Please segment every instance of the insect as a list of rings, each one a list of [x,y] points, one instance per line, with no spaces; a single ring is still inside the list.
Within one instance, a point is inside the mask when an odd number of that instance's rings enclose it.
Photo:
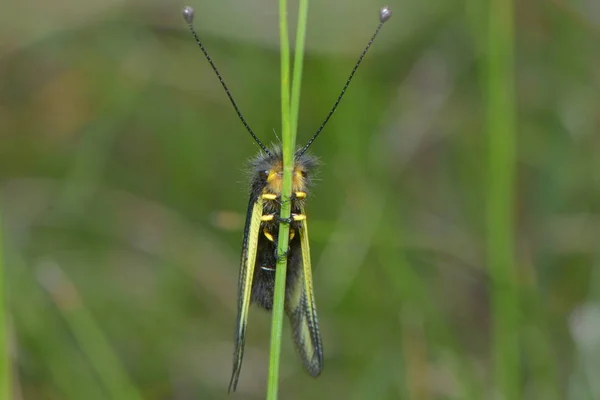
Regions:
[[[238,291],[238,310],[232,375],[229,386],[229,392],[236,390],[242,364],[249,308],[251,303],[255,303],[267,310],[271,310],[273,306],[275,275],[275,266],[277,262],[277,241],[280,221],[290,225],[285,298],[285,311],[291,323],[294,343],[306,369],[311,376],[317,377],[323,369],[323,351],[313,291],[308,231],[305,204],[312,176],[318,160],[307,152],[334,113],[359,66],[383,25],[391,16],[391,11],[387,6],[381,9],[379,15],[380,22],[354,67],[342,90],[324,121],[306,145],[298,149],[295,154],[291,203],[292,212],[289,220],[281,220],[280,213],[282,198],[281,192],[283,169],[282,150],[279,144],[268,149],[254,133],[242,115],[220,73],[193,28],[194,10],[190,7],[184,7],[183,14],[192,35],[218,78],[243,125],[261,149],[260,153],[250,161],[251,180],[250,197],[244,230]]]

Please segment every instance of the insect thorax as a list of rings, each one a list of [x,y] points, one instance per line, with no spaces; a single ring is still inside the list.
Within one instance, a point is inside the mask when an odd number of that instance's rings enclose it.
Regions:
[[[275,195],[279,203],[281,199],[283,172],[283,164],[281,147],[277,146],[272,149],[270,154],[261,153],[250,162],[250,170],[252,174],[252,180],[251,184],[252,196],[256,198],[265,194],[270,195]],[[307,153],[295,157],[292,179],[292,194],[303,193],[298,199],[303,200],[306,196],[311,183],[311,178],[317,163],[317,158]]]

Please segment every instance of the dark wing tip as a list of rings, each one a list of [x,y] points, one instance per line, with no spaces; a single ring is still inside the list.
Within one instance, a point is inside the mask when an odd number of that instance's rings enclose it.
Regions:
[[[231,393],[236,391],[238,381],[239,377],[239,371],[235,371],[234,369],[234,371],[231,378],[228,389],[228,393]]]
[[[321,373],[323,369],[323,364],[322,357],[319,357],[318,360],[313,360],[313,362],[309,364],[306,365],[307,370],[309,373],[313,378],[317,378]]]

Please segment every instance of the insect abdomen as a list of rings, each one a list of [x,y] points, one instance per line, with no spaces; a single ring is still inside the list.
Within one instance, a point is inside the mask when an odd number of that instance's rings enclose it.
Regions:
[[[279,222],[266,222],[261,225],[261,231],[258,244],[252,291],[252,302],[255,303],[268,310],[272,310],[275,279],[275,273],[277,261],[277,245],[279,226]],[[290,239],[289,244],[286,280],[286,287],[293,287],[299,274],[299,269],[302,268],[302,261],[301,246],[299,236],[296,232],[301,228],[301,222],[294,221],[290,223]]]

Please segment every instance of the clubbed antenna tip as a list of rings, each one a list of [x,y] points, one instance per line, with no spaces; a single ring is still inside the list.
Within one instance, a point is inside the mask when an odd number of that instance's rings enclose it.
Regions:
[[[391,9],[387,6],[384,6],[384,7],[380,9],[380,13],[379,14],[380,18],[380,22],[383,23],[387,21],[391,17],[392,13]]]
[[[194,14],[195,13],[193,8],[189,6],[185,6],[183,10],[182,14],[185,20],[188,24],[193,24]]]

